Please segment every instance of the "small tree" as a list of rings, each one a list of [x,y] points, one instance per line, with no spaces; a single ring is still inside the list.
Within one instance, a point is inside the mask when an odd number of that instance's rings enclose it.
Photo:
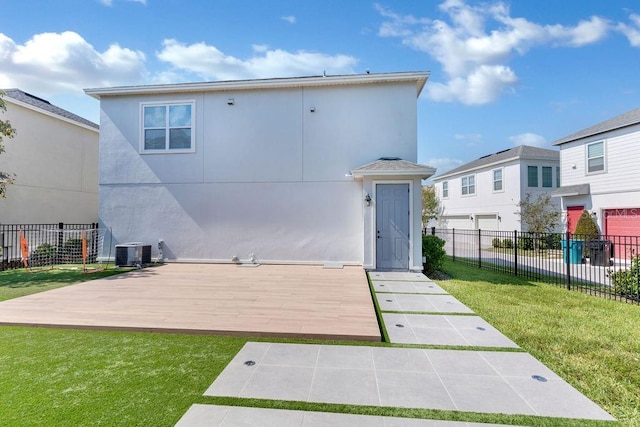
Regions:
[[[520,210],[516,212],[520,217],[521,222],[529,232],[540,233],[552,232],[558,226],[561,215],[559,210],[551,203],[551,197],[547,194],[540,195],[533,201],[531,194],[527,193],[524,199],[517,204]]]
[[[427,223],[432,219],[437,219],[441,212],[441,207],[439,198],[436,192],[435,186],[422,186],[422,224],[426,227]]]
[[[15,134],[15,129],[11,125],[8,119],[4,120],[0,119],[0,155],[5,151],[4,149],[3,140],[6,136],[6,138],[12,138]],[[6,172],[0,171],[0,197],[5,198],[6,196],[6,189],[7,185],[13,183],[13,179],[15,175]],[[0,91],[0,112],[4,113],[6,111],[6,107],[5,103],[3,99],[4,93]]]
[[[583,211],[576,225],[574,232],[577,236],[579,238],[586,240],[597,240],[599,237],[599,230],[597,225],[595,221],[592,217],[587,210],[583,210]]]
[[[422,251],[425,258],[424,268],[423,272],[428,275],[441,268],[443,264],[446,253],[444,249],[445,241],[439,237],[428,234],[422,236]]]
[[[585,241],[585,245],[583,249],[583,255],[586,257],[590,257],[589,245],[588,243],[592,241],[599,240],[600,233],[597,225],[595,221],[592,217],[587,210],[583,210],[583,211],[576,225],[574,232],[574,234],[577,239],[581,239]]]

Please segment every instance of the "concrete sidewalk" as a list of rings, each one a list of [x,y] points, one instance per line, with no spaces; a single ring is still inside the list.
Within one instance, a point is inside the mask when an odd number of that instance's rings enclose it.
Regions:
[[[483,351],[412,348],[266,343],[248,342],[206,391],[204,395],[404,408],[412,408],[600,420],[615,419],[530,355],[518,350],[518,346],[478,316],[470,315],[472,311],[421,274],[372,272],[370,276],[386,330],[392,343],[468,346],[483,347]],[[199,405],[191,408],[180,422],[180,426],[213,425],[235,426],[246,425],[284,425],[301,426],[334,425],[428,426],[457,426],[474,424],[381,417],[366,417],[347,414],[325,414],[297,411],[225,408],[212,405]]]

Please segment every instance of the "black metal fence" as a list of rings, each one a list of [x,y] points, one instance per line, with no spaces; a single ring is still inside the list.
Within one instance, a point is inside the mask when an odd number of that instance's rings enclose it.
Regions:
[[[98,223],[80,224],[70,224],[59,223],[55,224],[0,224],[0,271],[24,267],[23,254],[21,246],[21,237],[29,242],[30,266],[43,262],[54,264],[75,263],[77,257],[67,257],[73,246],[77,246],[78,240],[75,235],[73,239],[67,238],[72,235],[66,232],[85,230],[98,230]],[[98,233],[92,233],[88,243],[88,257],[91,262],[95,261],[99,250],[97,239]]]
[[[563,233],[539,233],[450,229],[439,229],[433,228],[424,231],[439,237],[445,241],[444,248],[449,256],[455,261],[483,269],[511,274],[528,279],[547,282],[557,285],[595,295],[640,304],[640,236],[582,235]]]

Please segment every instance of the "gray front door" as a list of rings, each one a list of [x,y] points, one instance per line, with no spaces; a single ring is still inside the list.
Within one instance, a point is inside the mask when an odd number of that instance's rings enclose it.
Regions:
[[[409,184],[377,184],[376,189],[376,232],[377,236],[376,255],[376,270],[398,270],[407,271],[409,266]]]

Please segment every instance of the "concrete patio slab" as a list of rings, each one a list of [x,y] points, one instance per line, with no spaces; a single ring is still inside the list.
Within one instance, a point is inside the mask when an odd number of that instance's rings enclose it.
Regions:
[[[408,293],[431,294],[447,294],[447,292],[433,282],[425,281],[400,281],[378,280],[372,280],[372,283],[375,293]]]
[[[361,427],[505,427],[505,425],[487,424],[390,417],[335,413],[241,407],[194,404],[190,408],[178,422],[175,427],[252,427],[258,425],[264,427],[315,427],[338,426]]]
[[[325,269],[321,266],[264,265],[254,268],[242,268],[235,265],[174,263],[158,267],[148,268],[14,299],[0,302],[0,325],[30,325],[79,328],[238,335],[246,336],[291,337],[382,341],[365,271],[358,267],[345,267],[341,269]]]
[[[204,395],[291,400],[310,402],[434,409],[603,420],[614,420],[611,416],[527,353],[376,347],[360,347],[341,346],[311,345],[307,351],[301,348],[305,344],[260,343],[248,342],[207,390]],[[273,372],[277,372],[287,380],[276,380]],[[310,354],[317,354],[317,360],[313,360]],[[291,384],[295,385],[295,392],[290,391]],[[394,357],[399,361],[393,366]]]
[[[519,348],[516,344],[480,317],[476,316],[413,314],[381,313],[390,342],[394,343],[411,344],[436,345],[467,346],[494,347]]]
[[[449,295],[402,294],[384,293],[376,293],[376,298],[381,311],[410,312],[437,313],[473,313],[473,311],[455,298]]]

